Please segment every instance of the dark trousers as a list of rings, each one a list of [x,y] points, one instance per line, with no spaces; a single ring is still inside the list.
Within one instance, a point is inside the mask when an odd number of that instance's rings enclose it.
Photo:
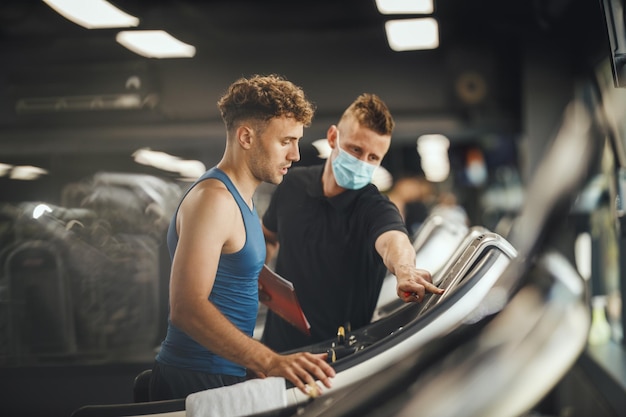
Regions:
[[[208,389],[221,387],[231,385],[245,381],[247,377],[239,377],[230,375],[216,374],[210,374],[182,369],[155,362],[153,368],[150,383],[150,401],[155,401],[186,398],[190,394]]]

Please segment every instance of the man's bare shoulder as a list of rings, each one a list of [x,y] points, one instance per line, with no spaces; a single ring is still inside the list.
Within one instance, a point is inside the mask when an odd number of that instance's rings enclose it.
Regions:
[[[223,182],[216,179],[206,179],[197,184],[190,190],[181,207],[185,207],[191,211],[200,210],[204,213],[217,212],[223,212],[230,213],[236,206],[236,202],[234,198]]]

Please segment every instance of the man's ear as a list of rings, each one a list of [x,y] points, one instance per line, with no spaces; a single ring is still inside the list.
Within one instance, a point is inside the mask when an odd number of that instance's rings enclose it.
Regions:
[[[336,125],[331,125],[328,130],[327,133],[327,138],[329,146],[333,149],[336,147],[337,141],[338,129]]]
[[[244,149],[250,149],[254,138],[254,132],[250,127],[243,125],[238,128],[236,132],[237,143]]]

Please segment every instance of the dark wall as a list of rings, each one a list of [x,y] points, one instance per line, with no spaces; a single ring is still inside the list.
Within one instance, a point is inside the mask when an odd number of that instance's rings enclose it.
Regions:
[[[223,149],[223,127],[215,103],[227,86],[238,77],[259,73],[278,73],[300,85],[318,108],[313,125],[305,133],[305,143],[323,137],[329,124],[336,122],[344,109],[359,93],[376,92],[387,102],[398,122],[395,141],[414,141],[420,134],[437,132],[450,135],[453,140],[493,133],[518,132],[520,128],[519,34],[508,30],[494,37],[487,29],[494,21],[484,16],[475,24],[454,13],[441,21],[441,47],[431,51],[393,52],[387,44],[383,23],[372,2],[343,2],[341,7],[333,3],[334,12],[324,13],[321,5],[309,5],[308,13],[321,18],[313,23],[308,22],[305,10],[296,14],[298,21],[291,19],[288,11],[262,7],[257,18],[210,2],[203,9],[193,2],[197,16],[191,16],[191,11],[180,12],[186,3],[137,8],[129,1],[128,8],[169,27],[184,40],[197,46],[197,55],[192,59],[147,59],[136,55],[115,43],[113,30],[87,31],[62,21],[53,25],[49,21],[61,19],[45,5],[32,6],[28,13],[11,20],[4,36],[0,36],[0,50],[5,58],[0,69],[0,84],[6,92],[0,100],[0,156],[62,153],[75,150],[102,152],[146,146],[165,150],[196,149]],[[140,109],[106,110],[100,103],[123,94],[137,94],[141,99]],[[358,17],[346,18],[343,9],[349,6]],[[41,33],[32,34],[28,28],[42,25]]]

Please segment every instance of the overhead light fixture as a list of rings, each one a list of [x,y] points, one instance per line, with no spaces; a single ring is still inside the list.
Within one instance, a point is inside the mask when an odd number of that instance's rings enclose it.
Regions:
[[[13,165],[2,163],[0,161],[0,177],[2,177],[9,174],[11,170],[13,167]]]
[[[109,94],[76,96],[54,97],[28,98],[23,98],[18,100],[15,107],[16,111],[21,114],[32,113],[62,112],[73,111],[95,111],[118,110],[131,110],[154,107],[155,103],[159,100],[152,95],[148,95],[144,98],[139,93],[130,93],[128,94]]]
[[[142,148],[135,151],[132,155],[135,162],[144,165],[171,172],[179,173],[183,179],[195,180],[206,171],[206,166],[201,161],[195,160],[185,160],[162,151],[154,151],[149,148]]]
[[[332,151],[332,149],[328,143],[328,142],[327,138],[323,138],[321,139],[315,140],[312,144],[318,152],[318,157],[321,159],[327,159],[330,155]]]
[[[390,20],[385,23],[385,29],[389,45],[393,51],[398,51],[434,49],[439,46],[438,22],[433,18],[417,18],[413,19]]]
[[[426,179],[432,182],[443,182],[448,176],[450,172],[450,163],[448,155],[448,150],[450,145],[450,141],[446,136],[439,134],[427,134],[419,137],[417,141],[417,151],[420,157],[421,163],[421,167],[424,172]]]
[[[379,12],[382,14],[433,14],[433,0],[376,0],[376,4]]]
[[[37,179],[43,175],[48,174],[48,171],[42,168],[34,166],[28,165],[22,165],[18,166],[14,166],[11,171],[9,175],[9,179],[20,180],[25,180],[23,181],[33,180]]]
[[[180,41],[165,31],[161,30],[146,30],[144,31],[122,31],[117,34],[116,38],[117,42],[132,51],[140,55],[150,58],[190,58],[194,56],[196,51],[195,47]]]
[[[120,10],[105,0],[42,0],[50,7],[67,19],[75,23],[88,29],[116,28],[125,27],[136,27],[139,23],[139,19]]]

